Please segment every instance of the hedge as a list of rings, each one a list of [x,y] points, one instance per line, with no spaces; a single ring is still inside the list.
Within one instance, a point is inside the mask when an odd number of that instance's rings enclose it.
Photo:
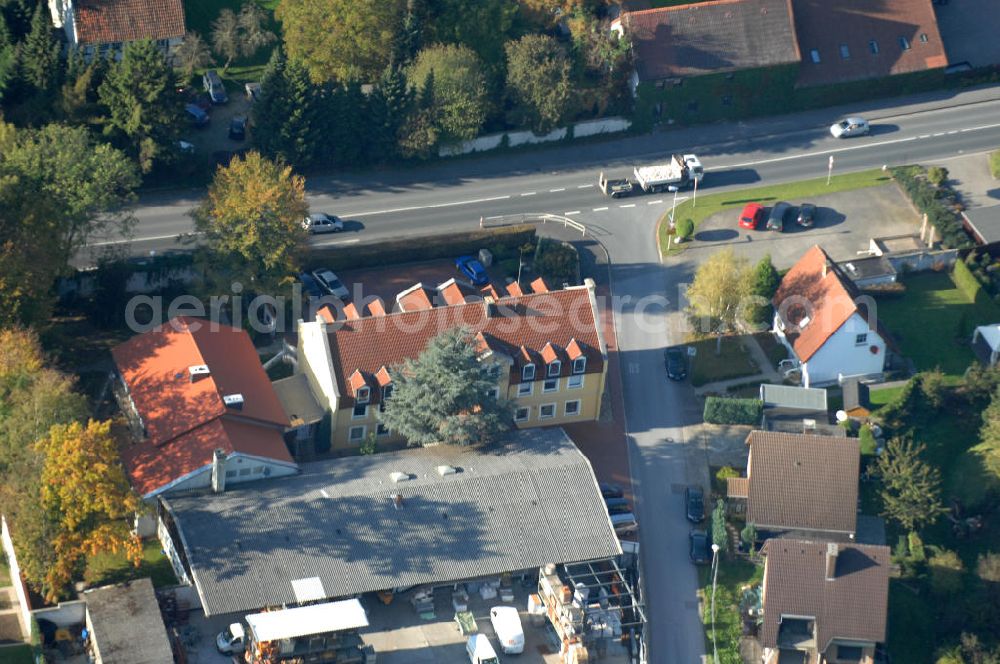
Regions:
[[[763,412],[763,402],[758,399],[714,397],[710,396],[706,398],[703,416],[705,422],[713,424],[733,424],[756,425],[760,423]]]
[[[971,301],[978,305],[987,304],[991,304],[988,296],[984,291],[980,282],[972,272],[964,261],[955,261],[952,278],[957,288]]]
[[[1000,150],[992,152],[989,156],[989,166],[991,174],[995,179],[1000,179]]]
[[[894,179],[905,192],[918,210],[927,215],[928,221],[936,228],[941,241],[946,246],[952,248],[967,248],[972,246],[971,240],[965,232],[957,214],[943,203],[941,198],[955,195],[953,190],[948,186],[935,187],[926,178],[927,171],[921,166],[905,166],[890,168]]]

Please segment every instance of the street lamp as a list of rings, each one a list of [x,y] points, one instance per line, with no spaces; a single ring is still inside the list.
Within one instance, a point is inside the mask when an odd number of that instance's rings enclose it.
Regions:
[[[721,547],[714,541],[711,547],[713,553],[712,564],[712,585],[711,608],[712,635],[713,649],[713,660],[714,664],[719,664],[716,641],[715,618],[715,603],[716,587],[718,564],[718,553]]]
[[[670,215],[670,225],[672,229],[674,226],[674,215],[676,204],[677,194],[679,190],[679,187],[671,185],[667,189],[674,194],[673,199]]]

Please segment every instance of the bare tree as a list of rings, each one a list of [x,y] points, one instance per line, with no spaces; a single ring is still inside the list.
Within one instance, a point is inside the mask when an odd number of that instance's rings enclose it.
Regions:
[[[266,12],[254,2],[249,2],[242,6],[237,18],[240,31],[240,47],[241,53],[245,58],[253,55],[260,49],[267,46],[276,41],[277,37],[274,33],[264,27],[268,18]]]
[[[233,60],[241,55],[241,31],[238,16],[230,9],[226,8],[221,11],[219,16],[212,24],[212,41],[214,50],[217,54],[226,59],[222,71],[227,71]]]
[[[183,41],[176,51],[176,59],[182,70],[186,79],[190,79],[195,69],[209,66],[215,63],[209,47],[198,33],[188,32],[185,36]]]

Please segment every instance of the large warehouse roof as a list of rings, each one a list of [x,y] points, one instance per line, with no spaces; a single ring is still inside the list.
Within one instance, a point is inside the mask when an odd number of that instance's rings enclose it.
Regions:
[[[444,583],[559,563],[606,559],[621,552],[589,462],[559,428],[517,430],[512,441],[483,448],[429,447],[303,464],[300,476],[257,482],[252,486],[216,494],[163,498],[180,533],[191,574],[207,615],[247,611],[265,607],[428,583]]]

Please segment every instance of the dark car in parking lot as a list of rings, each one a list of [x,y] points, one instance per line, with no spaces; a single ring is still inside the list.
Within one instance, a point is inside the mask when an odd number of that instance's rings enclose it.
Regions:
[[[686,518],[693,523],[701,523],[704,519],[704,492],[700,487],[690,486],[685,489]]]
[[[624,494],[623,489],[619,486],[615,484],[605,483],[600,483],[599,485],[602,495],[605,499],[618,498],[622,498]]]
[[[767,230],[781,232],[784,227],[784,219],[791,208],[789,203],[783,201],[775,204],[771,210],[766,226]]]
[[[816,213],[816,205],[809,203],[803,203],[799,208],[798,214],[795,222],[800,226],[806,228],[812,227],[814,224]]]
[[[191,125],[198,127],[203,127],[208,123],[210,119],[208,114],[202,108],[197,105],[192,103],[185,104],[186,115]]]
[[[711,549],[708,536],[706,532],[701,530],[691,530],[689,534],[689,555],[692,562],[696,564],[707,564],[711,562]]]
[[[247,117],[237,116],[230,119],[229,130],[229,138],[233,140],[242,141],[246,139]]]
[[[672,380],[679,381],[683,380],[687,377],[688,371],[688,360],[686,351],[683,348],[674,347],[668,348],[664,352],[664,358],[667,377]]]
[[[203,87],[208,93],[213,104],[226,104],[228,101],[228,96],[221,78],[215,70],[207,70],[203,76]]]
[[[323,296],[324,292],[315,278],[310,273],[302,273],[297,276],[302,285],[302,293],[307,296],[319,298]]]
[[[476,286],[482,286],[489,283],[489,277],[484,267],[480,261],[470,256],[461,256],[455,260],[456,268]]]

